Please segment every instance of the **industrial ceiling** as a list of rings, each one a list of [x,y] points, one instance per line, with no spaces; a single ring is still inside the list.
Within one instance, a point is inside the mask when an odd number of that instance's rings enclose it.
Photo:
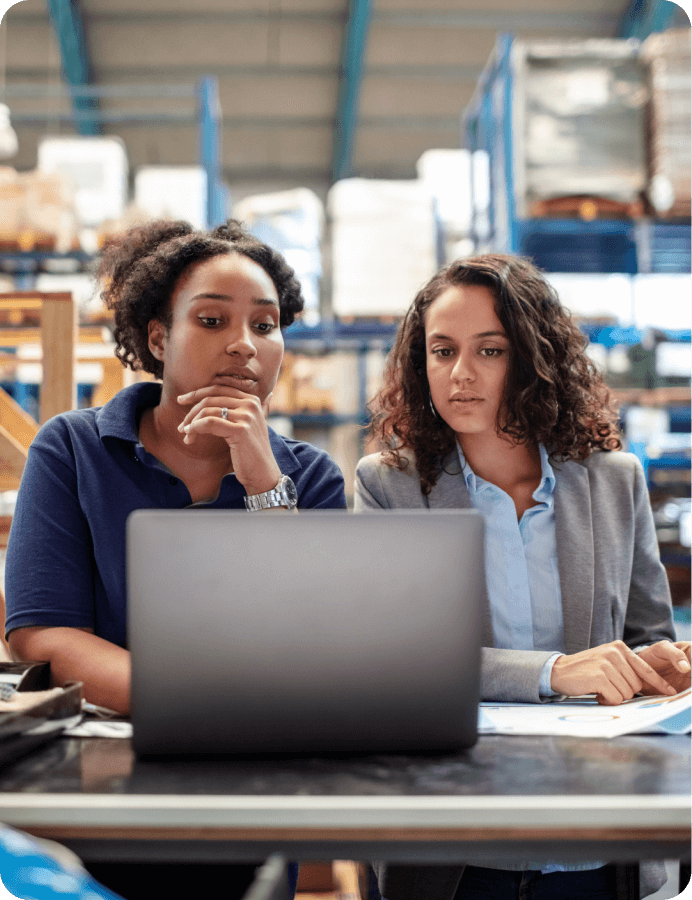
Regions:
[[[193,164],[200,159],[199,130],[195,122],[195,84],[206,75],[217,79],[221,113],[221,170],[234,195],[305,185],[323,195],[334,180],[348,176],[414,178],[416,161],[425,149],[461,147],[460,117],[501,31],[526,39],[637,36],[637,28],[674,24],[690,26],[681,8],[664,0],[408,0],[162,0],[21,0],[4,16],[0,37],[5,94],[21,144],[12,164],[21,170],[35,167],[37,139],[46,134],[98,133],[123,137],[132,171],[147,164]],[[98,98],[82,96],[79,91],[90,85],[101,89]]]

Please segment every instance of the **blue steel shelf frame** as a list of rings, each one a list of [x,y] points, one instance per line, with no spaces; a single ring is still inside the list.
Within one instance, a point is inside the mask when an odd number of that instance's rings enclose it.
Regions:
[[[462,116],[462,129],[465,146],[472,152],[483,150],[488,154],[490,178],[489,235],[479,234],[472,189],[473,216],[471,234],[477,248],[481,242],[498,252],[522,253],[535,257],[537,248],[545,251],[546,259],[561,260],[562,265],[554,267],[539,259],[539,265],[549,271],[616,272],[631,274],[642,272],[665,272],[688,273],[692,265],[689,222],[597,220],[589,221],[566,219],[517,219],[514,186],[513,101],[514,79],[512,60],[513,36],[501,33],[477,83],[473,96]]]

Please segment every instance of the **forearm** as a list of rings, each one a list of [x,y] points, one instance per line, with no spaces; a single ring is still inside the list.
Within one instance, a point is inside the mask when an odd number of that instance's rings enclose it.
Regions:
[[[15,659],[49,661],[51,668],[51,677],[54,684],[59,686],[71,681],[81,681],[84,686],[84,696],[91,703],[109,708],[123,714],[130,714],[130,680],[131,676],[130,655],[128,651],[87,631],[64,627],[31,627],[17,629],[10,634],[9,641]]]

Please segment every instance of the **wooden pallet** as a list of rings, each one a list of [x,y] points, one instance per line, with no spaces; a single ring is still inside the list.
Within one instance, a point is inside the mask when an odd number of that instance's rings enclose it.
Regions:
[[[601,197],[586,195],[572,195],[562,197],[533,201],[529,206],[529,218],[572,218],[590,221],[601,219],[641,219],[645,213],[645,209],[643,201],[639,199],[629,203],[624,203]]]

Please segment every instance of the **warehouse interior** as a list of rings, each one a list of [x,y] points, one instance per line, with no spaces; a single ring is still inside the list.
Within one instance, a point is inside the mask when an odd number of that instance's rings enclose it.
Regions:
[[[668,0],[243,0],[53,0],[19,0],[5,14],[0,27],[0,553],[3,557],[27,450],[41,423],[62,409],[101,405],[142,374],[123,369],[113,352],[113,322],[91,274],[96,256],[108,237],[152,217],[184,219],[203,229],[234,216],[286,256],[302,283],[306,312],[285,334],[286,354],[269,417],[275,430],[327,449],[344,473],[350,506],[356,462],[377,447],[367,434],[369,400],[375,395],[397,327],[418,289],[442,264],[483,251],[522,253],[544,270],[590,340],[589,352],[619,401],[624,444],[644,465],[663,563],[669,576],[679,640],[690,639],[690,496],[690,259],[690,19],[682,7]],[[338,866],[303,874],[302,892],[328,897],[359,891],[352,870]],[[70,292],[78,324],[56,327],[49,296]],[[670,881],[657,898],[677,896]]]

